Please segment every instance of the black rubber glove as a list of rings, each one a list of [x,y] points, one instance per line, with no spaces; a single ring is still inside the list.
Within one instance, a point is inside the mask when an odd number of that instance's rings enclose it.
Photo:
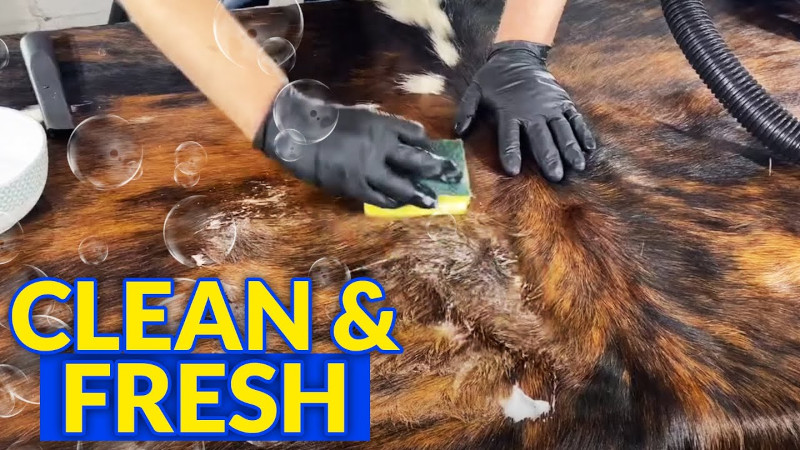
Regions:
[[[525,137],[531,153],[547,179],[556,182],[564,177],[563,161],[580,172],[586,165],[583,151],[593,151],[596,147],[596,142],[589,128],[566,92],[556,81],[545,65],[550,47],[525,41],[509,41],[494,45],[487,62],[477,73],[464,95],[458,110],[455,129],[457,134],[462,135],[468,130],[480,104],[486,106],[497,120],[500,157],[504,170],[510,175],[517,175],[521,169],[521,135]]]
[[[282,164],[297,177],[320,187],[332,194],[356,199],[379,207],[394,208],[409,204],[424,208],[436,208],[437,196],[431,189],[418,183],[418,179],[431,178],[450,183],[460,182],[462,174],[454,162],[429,153],[431,143],[422,126],[416,123],[363,108],[328,104],[314,104],[313,109],[315,117],[319,109],[338,108],[338,122],[331,134],[322,141],[307,145],[294,142],[279,144],[298,146],[293,149],[301,155],[296,161],[285,161],[278,156],[275,140],[279,132],[273,116],[268,117],[254,144]],[[291,110],[299,114],[309,109],[301,96],[293,96],[291,101],[299,103],[290,106]]]

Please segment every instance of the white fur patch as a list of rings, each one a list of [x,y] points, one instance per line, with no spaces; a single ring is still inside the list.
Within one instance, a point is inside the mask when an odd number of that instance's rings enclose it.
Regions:
[[[443,62],[450,67],[456,66],[460,60],[460,55],[458,50],[449,37],[442,39],[436,36],[432,36],[431,39],[435,51]]]
[[[398,82],[400,89],[408,93],[415,94],[422,94],[439,95],[443,93],[445,89],[445,79],[443,76],[431,73],[426,73],[424,74],[419,74],[401,75],[400,79]]]
[[[429,36],[433,49],[442,61],[449,66],[455,66],[460,61],[460,56],[452,40],[454,32],[449,17],[442,9],[440,0],[375,0],[382,12],[402,23],[421,27],[429,31]]]
[[[500,400],[500,405],[503,409],[505,416],[512,419],[515,423],[526,419],[535,420],[543,415],[548,413],[551,409],[550,403],[545,401],[535,400],[526,395],[520,388],[518,384],[514,384],[510,397]]]
[[[375,103],[360,103],[353,106],[353,107],[362,109],[366,109],[371,111],[376,112],[380,109],[380,105]]]
[[[364,104],[359,104],[354,107],[358,108],[365,109],[370,111],[378,115],[389,117],[393,117],[408,122],[412,123],[420,127],[420,128],[424,128],[424,125],[418,121],[414,120],[388,112],[381,110],[379,105],[366,103]]]

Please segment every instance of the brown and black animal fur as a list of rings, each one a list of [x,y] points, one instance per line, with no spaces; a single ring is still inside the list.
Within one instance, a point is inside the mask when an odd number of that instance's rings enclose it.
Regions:
[[[738,128],[698,80],[669,36],[657,3],[640,0],[574,0],[569,5],[550,67],[593,124],[601,143],[584,173],[569,173],[563,184],[547,184],[531,166],[516,179],[502,176],[490,127],[479,128],[468,141],[470,174],[475,196],[470,214],[452,231],[444,220],[429,227],[425,219],[394,222],[366,219],[355,204],[331,198],[290,178],[278,165],[265,160],[129,26],[63,33],[58,46],[71,94],[141,123],[148,150],[143,179],[118,191],[99,194],[79,184],[66,169],[61,141],[51,141],[52,175],[42,204],[26,222],[26,249],[17,262],[38,265],[50,275],[68,279],[92,275],[101,279],[102,331],[120,331],[120,281],[127,276],[220,277],[231,287],[231,302],[241,304],[238,287],[246,276],[262,275],[285,297],[290,277],[307,274],[309,266],[320,257],[337,257],[357,274],[378,278],[400,315],[395,334],[407,351],[401,356],[374,356],[372,372],[372,442],[344,444],[263,444],[271,448],[503,449],[667,449],[799,448],[800,432],[800,168],[770,157]],[[426,33],[383,16],[368,4],[317,5],[306,8],[308,32],[293,78],[312,77],[328,83],[343,101],[378,103],[382,108],[423,122],[435,138],[450,137],[455,102],[486,50],[501,5],[491,1],[446,0],[461,61],[451,69],[428,51]],[[761,82],[789,108],[798,113],[800,44],[792,37],[793,17],[753,3],[710,1],[725,37]],[[169,259],[159,229],[170,206],[191,193],[210,194],[239,225],[240,237],[229,265],[192,271]],[[189,192],[171,183],[173,147],[189,138],[207,145],[210,161],[199,186]],[[551,401],[554,411],[544,419],[513,424],[498,405],[516,383],[530,397]],[[19,107],[33,103],[14,39],[12,65],[0,80],[0,103]],[[401,95],[393,84],[398,75],[425,71],[447,75],[447,96]],[[319,290],[315,299],[315,351],[334,351],[327,329],[338,307],[335,291]],[[98,229],[113,241],[108,261],[95,269],[80,264],[75,249],[83,236]],[[37,441],[38,409],[29,406],[20,416],[0,421],[0,442]],[[28,361],[8,336],[1,336],[1,361],[22,365]],[[247,443],[205,443],[206,448],[251,448]],[[141,448],[191,448],[192,444],[150,443]],[[86,444],[82,448],[138,448],[121,444]],[[281,341],[270,335],[272,350],[287,351]],[[100,46],[108,46],[107,59],[96,56]],[[42,443],[42,448],[63,448],[68,444]],[[202,351],[220,351],[210,341]]]

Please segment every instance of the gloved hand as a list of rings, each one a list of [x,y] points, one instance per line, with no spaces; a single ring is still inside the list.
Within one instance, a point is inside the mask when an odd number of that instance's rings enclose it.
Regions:
[[[338,108],[338,123],[331,134],[320,142],[309,144],[279,142],[280,145],[295,145],[300,157],[295,161],[285,161],[280,158],[274,143],[279,131],[272,113],[267,120],[256,138],[255,145],[280,162],[297,177],[320,187],[332,194],[349,197],[383,208],[395,208],[408,204],[428,209],[437,207],[437,195],[430,188],[418,183],[419,179],[430,178],[452,183],[460,181],[462,174],[454,162],[429,153],[432,144],[421,125],[393,116],[386,115],[363,108],[328,104],[315,104],[313,109]],[[286,101],[298,103],[284,106],[294,112],[308,110],[305,98],[299,96],[290,96]]]
[[[596,147],[596,142],[589,128],[566,92],[556,81],[546,67],[546,60],[550,47],[524,41],[510,41],[495,44],[487,62],[477,73],[463,97],[458,110],[455,129],[457,134],[462,135],[468,130],[480,104],[486,106],[492,113],[497,122],[500,158],[504,169],[509,175],[517,175],[521,169],[521,134],[525,137],[531,153],[547,179],[554,182],[560,181],[565,173],[562,160],[580,172],[586,167],[583,151],[593,151]]]

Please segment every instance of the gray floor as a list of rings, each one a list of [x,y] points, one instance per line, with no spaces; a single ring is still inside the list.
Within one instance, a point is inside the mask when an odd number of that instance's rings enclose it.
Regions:
[[[20,33],[37,30],[48,30],[101,24],[107,22],[110,8],[111,0],[0,0],[0,35]]]

